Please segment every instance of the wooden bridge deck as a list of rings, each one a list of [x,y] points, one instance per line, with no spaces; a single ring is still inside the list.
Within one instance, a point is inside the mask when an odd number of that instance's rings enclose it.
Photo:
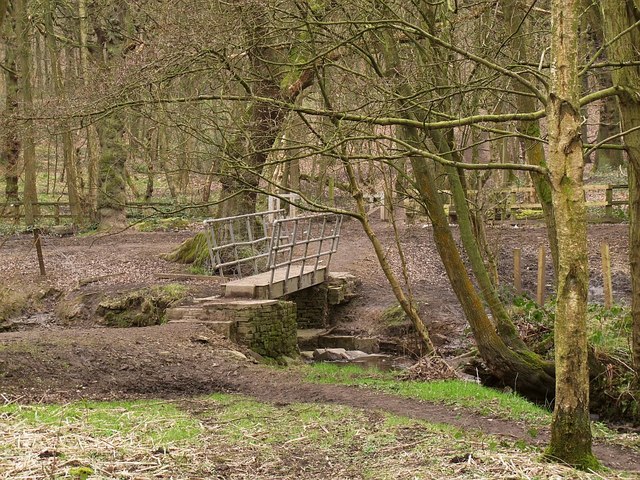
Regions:
[[[271,271],[247,277],[229,282],[223,285],[225,297],[240,297],[258,299],[275,299],[283,296],[324,282],[327,278],[328,273],[326,267],[322,266],[314,270],[313,266],[306,267],[301,275],[300,268],[292,266],[289,272],[289,278],[286,278],[288,268],[284,267],[275,270],[274,275],[273,282],[270,287]]]

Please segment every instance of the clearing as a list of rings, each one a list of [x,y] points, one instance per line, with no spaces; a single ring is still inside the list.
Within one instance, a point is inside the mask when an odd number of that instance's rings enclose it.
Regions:
[[[393,394],[381,389],[332,380],[313,381],[313,367],[276,368],[256,364],[242,355],[243,350],[198,324],[171,324],[139,328],[105,328],[80,313],[63,321],[59,315],[63,299],[170,283],[157,277],[158,273],[187,273],[187,266],[165,262],[160,256],[191,236],[193,231],[143,233],[131,232],[105,237],[45,237],[43,246],[48,275],[40,279],[31,236],[17,235],[2,239],[1,290],[14,296],[14,316],[3,324],[12,330],[0,335],[0,392],[7,405],[0,412],[4,446],[0,455],[0,478],[82,478],[80,468],[89,464],[96,478],[298,478],[304,475],[319,478],[592,478],[587,474],[536,461],[548,435],[545,424],[497,411],[426,401],[418,396]],[[470,344],[469,334],[432,243],[430,228],[420,224],[403,228],[400,233],[416,295],[436,343],[443,352],[460,352]],[[379,319],[384,310],[395,303],[367,240],[356,223],[347,220],[331,270],[351,272],[363,281],[358,296],[344,310],[340,328],[367,334],[381,334]],[[497,245],[502,282],[512,281],[512,248],[522,248],[524,290],[535,291],[537,249],[546,242],[543,228],[502,226],[489,229],[492,244]],[[590,259],[593,301],[601,300],[600,243],[607,240],[611,249],[615,301],[623,302],[630,291],[626,262],[627,238],[625,225],[590,226]],[[595,452],[607,467],[640,473],[640,441],[635,434],[620,435],[604,429],[597,436]],[[194,296],[218,293],[217,279],[195,279],[183,282]],[[393,232],[389,224],[376,224],[380,238],[393,249]],[[119,428],[106,433],[90,412],[99,412]],[[635,473],[607,473],[593,478],[638,478]],[[175,438],[162,435],[176,426]]]

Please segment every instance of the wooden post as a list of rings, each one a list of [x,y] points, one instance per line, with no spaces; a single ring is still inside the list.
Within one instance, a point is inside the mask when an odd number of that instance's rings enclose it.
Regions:
[[[606,197],[606,200],[605,213],[607,217],[612,217],[613,215],[613,190],[612,185],[607,185],[607,188],[605,193]]]
[[[522,293],[521,270],[521,248],[517,248],[513,250],[513,256],[514,266],[513,264],[514,287],[515,293],[519,295]]]
[[[44,262],[41,244],[40,231],[37,227],[33,229],[34,239],[38,261],[40,273],[41,277],[46,275]]]
[[[384,192],[380,193],[380,220],[383,221],[387,221],[387,213],[386,196]]]
[[[55,225],[60,225],[60,207],[59,203],[56,202],[54,205],[54,219]]]
[[[546,259],[545,254],[545,250],[544,246],[539,246],[538,259],[537,298],[537,302],[540,306],[544,305],[545,287],[546,280],[545,261]]]
[[[509,194],[509,198],[507,202],[507,215],[509,219],[514,219],[515,217],[513,209],[516,206],[517,202],[517,194],[515,190],[511,190]]]
[[[609,246],[607,243],[602,243],[601,246],[602,272],[603,278],[603,282],[604,304],[605,308],[609,309],[612,307],[613,303],[612,278],[611,271],[610,255]]]
[[[334,177],[330,177],[328,180],[328,186],[329,204],[330,206],[335,207],[335,181]]]

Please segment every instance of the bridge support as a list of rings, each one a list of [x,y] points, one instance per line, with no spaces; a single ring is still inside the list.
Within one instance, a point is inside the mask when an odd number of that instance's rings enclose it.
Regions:
[[[171,322],[193,322],[205,324],[213,330],[235,342],[246,346],[263,356],[274,358],[285,356],[292,357],[297,355],[297,329],[325,329],[331,321],[331,307],[347,302],[354,296],[358,281],[353,275],[346,273],[332,273],[329,279],[323,283],[288,295],[281,300],[271,299],[213,298],[202,299],[195,304],[171,308],[167,310],[167,319]]]

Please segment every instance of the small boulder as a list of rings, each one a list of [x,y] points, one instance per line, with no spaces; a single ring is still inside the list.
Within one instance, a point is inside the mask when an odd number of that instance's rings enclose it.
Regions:
[[[313,358],[318,361],[343,361],[348,359],[344,348],[322,348],[314,350]]]
[[[356,350],[349,350],[345,352],[346,359],[349,361],[353,361],[358,359],[362,359],[363,357],[367,357],[370,355],[362,351]]]

